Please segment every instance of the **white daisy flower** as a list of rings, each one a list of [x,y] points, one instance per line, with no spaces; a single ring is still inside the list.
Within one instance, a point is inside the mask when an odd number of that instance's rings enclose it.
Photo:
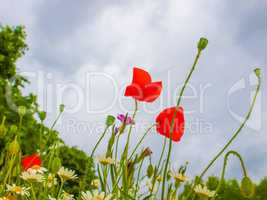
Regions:
[[[92,192],[88,191],[86,192],[82,192],[82,200],[111,200],[112,196],[111,194],[107,196],[106,197],[104,192],[100,192],[97,190],[93,190]]]
[[[30,182],[43,182],[44,180],[44,178],[42,174],[36,173],[34,172],[36,171],[26,171],[22,172],[22,173],[20,177],[24,180]]]
[[[74,171],[63,167],[61,167],[57,173],[60,178],[64,181],[76,179],[78,178]]]
[[[180,182],[184,182],[188,180],[188,177],[178,171],[171,171],[170,174],[170,176],[174,178],[176,182],[177,181]]]
[[[101,156],[96,157],[96,160],[103,165],[108,165],[115,164],[115,159],[114,161],[111,157],[107,157],[103,155]]]
[[[12,185],[8,185],[7,183],[6,188],[7,186],[7,191],[18,195],[24,196],[28,196],[31,194],[28,192],[29,188],[18,186],[14,184]]]
[[[68,193],[64,191],[63,195],[62,196],[62,200],[74,200],[74,195]]]
[[[27,170],[28,172],[33,173],[38,173],[43,174],[48,171],[47,169],[38,165],[35,165],[33,166]]]
[[[197,185],[194,189],[195,193],[200,197],[208,197],[208,198],[216,196],[215,195],[215,191],[211,191],[206,187],[208,186],[203,186],[199,184],[200,185]]]

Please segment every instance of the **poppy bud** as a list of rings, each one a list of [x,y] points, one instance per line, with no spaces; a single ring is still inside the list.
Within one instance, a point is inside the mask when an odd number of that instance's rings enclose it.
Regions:
[[[147,174],[148,178],[151,178],[154,172],[154,169],[152,164],[150,164],[147,169]]]
[[[27,111],[25,106],[19,106],[18,109],[18,113],[20,116],[24,116],[25,115]]]
[[[198,43],[198,48],[200,51],[205,49],[206,48],[208,44],[208,40],[206,38],[202,37],[202,39],[201,37]]]
[[[11,155],[17,155],[18,154],[20,150],[20,146],[16,138],[8,145],[8,153]]]
[[[243,196],[247,198],[251,198],[254,194],[255,191],[255,187],[253,183],[249,177],[244,177],[241,182],[241,192]]]
[[[46,118],[46,112],[42,111],[38,112],[39,117],[41,121],[44,121]]]
[[[56,157],[55,159],[54,157],[51,167],[51,171],[54,173],[56,173],[62,165],[60,158]]]
[[[261,78],[261,69],[259,68],[258,68],[254,69],[254,71],[255,75],[259,78]]]
[[[106,119],[106,126],[108,126],[108,127],[113,125],[115,121],[115,117],[111,115],[108,115]]]
[[[64,112],[65,106],[64,104],[60,104],[59,109],[59,110],[62,114],[63,110]]]

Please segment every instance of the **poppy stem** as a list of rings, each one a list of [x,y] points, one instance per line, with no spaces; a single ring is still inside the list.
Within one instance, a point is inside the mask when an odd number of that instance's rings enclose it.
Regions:
[[[259,91],[260,93],[261,84],[261,80],[260,76],[257,76],[258,80],[258,84],[256,90],[256,91],[248,112],[244,120],[238,129],[237,129],[232,137],[226,144],[216,155],[210,162],[207,166],[203,171],[199,177],[199,179],[194,181],[193,187],[192,187],[190,192],[185,200],[189,199],[193,192],[193,188],[198,184],[199,180],[201,180],[209,169],[215,162],[224,152],[232,143],[237,137],[241,131],[242,130],[249,119],[254,108]]]
[[[228,160],[228,158],[231,154],[235,156],[239,159],[242,169],[244,177],[247,177],[247,173],[245,165],[243,160],[241,156],[238,152],[234,151],[231,151],[227,152],[227,153],[224,158],[224,162],[222,172],[220,181],[216,189],[215,194],[212,199],[213,200],[215,200],[216,196],[216,193],[217,195],[221,187],[224,180],[226,169],[227,164]]]
[[[106,127],[104,131],[99,139],[96,144],[92,152],[90,157],[93,157],[96,150],[100,143],[104,137],[109,127],[110,126],[106,126]]]
[[[172,118],[170,131],[169,146],[168,150],[167,159],[165,165],[163,178],[162,189],[161,200],[164,200],[165,192],[165,183],[166,181],[168,168],[171,154],[172,148],[172,137],[174,126],[174,120],[177,114],[177,110],[178,109],[181,102],[182,97],[186,87],[195,69],[197,63],[201,54],[202,50],[203,49],[198,48],[198,51],[193,64],[189,73],[184,83],[179,95],[176,106],[176,109]]]

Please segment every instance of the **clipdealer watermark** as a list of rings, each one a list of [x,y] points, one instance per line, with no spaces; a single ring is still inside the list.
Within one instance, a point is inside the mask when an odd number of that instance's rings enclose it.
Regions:
[[[103,115],[111,112],[115,107],[123,113],[132,113],[129,109],[130,99],[123,96],[126,86],[117,81],[115,77],[110,74],[103,72],[88,72],[84,73],[79,82],[75,81],[70,82],[58,81],[56,77],[51,73],[40,71],[32,71],[30,72],[21,72],[20,75],[24,76],[34,84],[34,91],[31,91],[38,96],[38,102],[43,110],[49,114],[55,112],[56,106],[64,103],[66,107],[64,112],[69,115],[76,114],[82,111],[89,115]],[[188,84],[186,95],[182,97],[184,102],[197,102],[197,106],[193,106],[194,108],[187,107],[185,114],[191,115],[195,113],[202,114],[206,112],[206,102],[209,101],[208,96],[216,86],[209,83],[203,83],[196,85]],[[155,115],[161,111],[167,105],[174,105],[182,85],[175,86],[175,81],[171,80],[171,71],[168,71],[167,80],[164,81],[164,95],[161,95],[157,101],[151,107],[151,104],[140,104],[138,109],[147,114]],[[228,112],[233,119],[242,122],[245,116],[240,116],[231,105],[231,97],[238,92],[249,91],[252,97],[255,92],[253,86],[257,85],[257,80],[254,74],[249,74],[249,83],[246,83],[247,76],[239,80],[229,88],[226,98]],[[103,129],[103,123],[99,121],[91,124],[85,121],[81,121],[73,117],[65,119],[66,120],[60,124],[60,128],[72,133],[99,131]],[[212,133],[214,130],[214,124],[199,117],[187,122],[186,127],[191,133]],[[253,114],[254,117],[248,122],[247,126],[254,130],[260,130],[262,125],[262,109],[261,94],[260,94],[255,106]],[[6,99],[10,108],[16,110],[19,105],[15,105],[12,99],[12,90],[6,87]],[[101,100],[106,105],[97,106]],[[98,86],[94,84],[96,83],[105,83]],[[144,126],[144,122],[140,127]]]

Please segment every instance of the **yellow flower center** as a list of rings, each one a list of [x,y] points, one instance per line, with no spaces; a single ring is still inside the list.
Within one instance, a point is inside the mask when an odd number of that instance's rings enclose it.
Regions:
[[[21,193],[22,192],[22,188],[18,186],[15,186],[13,189],[13,191],[17,193]]]

